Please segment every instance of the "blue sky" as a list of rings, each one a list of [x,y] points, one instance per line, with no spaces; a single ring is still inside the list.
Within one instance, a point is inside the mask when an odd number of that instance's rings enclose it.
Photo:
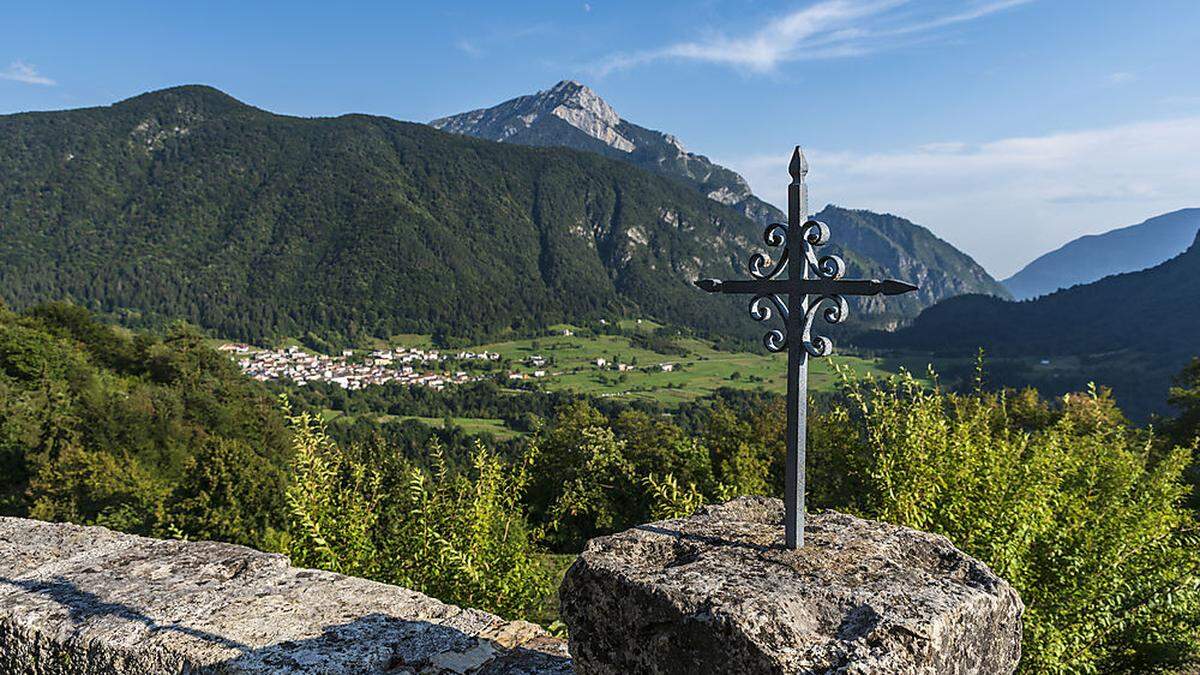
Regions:
[[[812,201],[897,213],[922,224],[974,256],[998,277],[1006,276],[1037,255],[1081,234],[1137,222],[1158,213],[1200,203],[1200,1],[1172,0],[876,0],[644,2],[464,2],[313,3],[291,2],[128,3],[12,3],[0,11],[0,113],[107,104],[149,90],[185,83],[210,83],[253,105],[278,112],[310,116],[365,112],[418,121],[491,104],[571,78],[592,86],[629,121],[674,133],[689,147],[743,172],[761,197],[779,203],[786,181],[785,164],[791,145],[801,143],[810,155]]]

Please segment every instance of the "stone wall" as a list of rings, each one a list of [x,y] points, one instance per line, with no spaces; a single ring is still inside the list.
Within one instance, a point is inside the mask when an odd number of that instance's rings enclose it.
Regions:
[[[105,529],[0,517],[0,673],[92,675],[167,673],[455,673],[559,675],[571,672],[564,644],[530,623],[505,621],[485,612],[448,605],[414,591],[332,573],[292,567],[286,557],[222,543],[163,541],[117,533]]]
[[[446,604],[411,590],[325,572],[292,567],[286,558],[228,544],[155,540],[87,527],[0,517],[0,673],[67,675],[169,673],[470,673],[484,675],[537,675],[736,674],[1011,674],[1020,658],[1022,600],[1006,582],[939,536],[835,513],[811,515],[804,548],[793,552],[782,548],[782,503],[774,499],[742,498],[686,518],[652,523],[591,541],[570,570],[560,591],[563,617],[570,629],[572,662],[565,645],[536,626]]]

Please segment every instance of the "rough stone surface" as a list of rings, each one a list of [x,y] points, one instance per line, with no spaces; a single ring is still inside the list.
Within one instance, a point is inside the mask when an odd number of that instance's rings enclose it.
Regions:
[[[0,672],[45,675],[182,673],[476,673],[491,675],[557,675],[571,672],[564,644],[530,623],[505,621],[485,612],[448,605],[411,590],[327,572],[291,567],[286,557],[222,543],[165,541],[116,533],[111,530],[0,517]]]
[[[560,592],[562,615],[568,626],[576,672],[586,674],[671,673],[701,674],[814,673],[1011,673],[1019,660],[1023,605],[1015,590],[981,563],[960,552],[943,537],[836,513],[813,514],[806,529],[806,547],[792,552],[783,548],[781,501],[744,497],[725,505],[708,508],[689,518],[651,523],[615,535],[592,540],[569,571]]]

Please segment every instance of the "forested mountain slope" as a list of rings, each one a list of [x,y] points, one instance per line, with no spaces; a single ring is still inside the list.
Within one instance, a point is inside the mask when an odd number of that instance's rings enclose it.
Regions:
[[[861,337],[868,345],[926,351],[945,356],[967,356],[982,348],[989,356],[1045,359],[1052,365],[1058,357],[1082,358],[1088,379],[1112,385],[1124,409],[1137,418],[1152,410],[1164,410],[1168,382],[1200,349],[1200,234],[1185,252],[1161,264],[1145,270],[1109,276],[1091,284],[1079,285],[1031,300],[1015,302],[975,295],[950,298],[922,312],[911,326],[891,334],[877,333]],[[1066,386],[1077,388],[1086,382],[1063,382]]]
[[[637,311],[663,320],[719,331],[752,331],[740,302],[707,297],[689,283],[697,277],[730,275],[760,232],[756,223],[678,183],[587,152],[515,147],[440,132],[427,126],[356,114],[325,120],[285,117],[252,108],[210,87],[185,86],[147,94],[108,107],[0,116],[0,298],[17,307],[63,298],[137,323],[181,317],[225,335],[255,341],[310,332],[337,339],[405,331],[442,332],[472,337],[518,328]]]

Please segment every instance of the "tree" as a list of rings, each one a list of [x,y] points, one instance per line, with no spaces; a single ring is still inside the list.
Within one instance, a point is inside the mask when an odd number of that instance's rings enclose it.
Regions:
[[[1169,445],[1186,446],[1197,448],[1200,444],[1200,357],[1197,357],[1182,371],[1177,375],[1168,395],[1168,403],[1179,412],[1176,417],[1162,421],[1162,428]],[[1200,509],[1200,461],[1194,461],[1188,470],[1188,480],[1193,487],[1190,502],[1193,508]]]

